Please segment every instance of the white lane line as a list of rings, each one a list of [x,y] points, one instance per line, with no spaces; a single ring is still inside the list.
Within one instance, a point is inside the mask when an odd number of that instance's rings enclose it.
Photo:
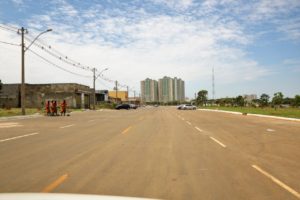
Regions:
[[[195,129],[196,129],[200,132],[202,132],[204,131],[196,126]]]
[[[19,127],[23,126],[24,125],[19,125],[15,124],[17,125],[0,125],[0,128],[6,128]]]
[[[271,129],[267,129],[268,132],[274,132],[276,130]]]
[[[226,148],[226,145],[225,145],[218,140],[213,137],[210,137],[211,139],[223,147]]]
[[[252,167],[264,175],[269,178],[274,182],[289,192],[295,196],[299,199],[300,199],[300,194],[296,191],[284,183],[273,176],[256,165],[252,165]]]
[[[24,126],[19,124],[20,123],[14,122],[10,122],[6,123],[0,123],[0,128],[8,128],[17,127]]]
[[[71,125],[68,125],[60,127],[61,128],[66,128],[74,126],[74,124],[69,124]]]
[[[1,140],[0,141],[1,142],[3,142],[17,139],[30,136],[40,134],[36,132],[37,133],[25,134],[27,135],[18,136],[14,137]]]
[[[187,124],[192,125],[189,121],[186,121]]]

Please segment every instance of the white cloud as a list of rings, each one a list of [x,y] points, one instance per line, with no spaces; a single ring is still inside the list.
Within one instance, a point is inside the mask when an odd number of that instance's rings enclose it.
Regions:
[[[152,0],[154,3],[159,4],[163,4],[171,8],[178,10],[185,10],[191,6],[193,5],[193,0]]]
[[[11,0],[15,5],[19,6],[23,4],[24,3],[23,0]]]
[[[254,4],[243,6],[240,2],[231,0],[213,1],[205,1],[198,7],[194,8],[195,2],[174,0],[170,1],[154,0],[156,4],[163,4],[175,10],[189,10],[184,14],[172,16],[163,13],[155,14],[148,13],[143,8],[132,10],[126,7],[122,10],[115,8],[106,11],[100,4],[85,10],[79,10],[64,0],[56,0],[56,8],[48,13],[33,16],[27,21],[33,36],[47,28],[54,28],[53,32],[43,36],[43,40],[70,57],[87,65],[99,68],[110,67],[109,71],[105,72],[108,77],[139,89],[139,81],[147,77],[158,79],[164,75],[180,77],[187,81],[207,80],[211,75],[211,69],[213,65],[218,73],[218,84],[251,81],[270,73],[266,69],[253,59],[248,58],[247,51],[244,50],[245,45],[251,44],[255,38],[246,31],[246,27],[233,17],[224,17],[224,13],[217,11],[220,5],[226,8],[223,12],[240,12],[238,8],[247,12],[252,20],[260,20],[276,14],[273,10],[280,9],[282,14],[287,5],[277,1],[269,7],[270,1],[260,1],[260,5]],[[76,82],[91,85],[93,81],[72,75],[54,68],[28,52],[27,63],[27,82]],[[19,82],[19,76],[15,76],[20,64],[18,59],[6,59],[1,52],[0,60],[6,60],[6,76],[3,80],[9,82]],[[206,8],[202,11],[208,15],[203,17],[189,17],[192,12],[199,12]],[[294,37],[298,37],[298,26],[294,27],[291,23],[289,32],[295,31]],[[51,57],[52,61],[72,70],[72,66],[66,65]],[[33,49],[49,59],[49,56],[33,46]],[[11,35],[2,35],[0,37],[8,40],[13,39]],[[86,74],[90,74],[87,72],[74,69],[74,72]],[[18,50],[10,54],[18,58]],[[106,83],[111,87],[112,83]]]

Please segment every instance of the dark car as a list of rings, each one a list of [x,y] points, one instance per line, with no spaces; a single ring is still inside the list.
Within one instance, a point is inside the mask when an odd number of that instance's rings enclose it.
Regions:
[[[121,109],[125,109],[129,110],[130,109],[130,105],[128,104],[120,104],[116,106],[115,109],[120,110]]]
[[[138,106],[134,104],[130,104],[130,108],[133,109],[137,109],[138,107]]]

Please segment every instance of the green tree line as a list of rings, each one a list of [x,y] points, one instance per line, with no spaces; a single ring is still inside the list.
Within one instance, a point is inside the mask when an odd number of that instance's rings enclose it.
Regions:
[[[208,91],[206,90],[200,90],[195,100],[196,105],[201,106],[203,106],[209,104],[216,104],[222,106],[238,106],[243,107],[245,106],[266,107],[270,106],[276,108],[280,107],[284,105],[287,105],[295,107],[300,107],[300,95],[295,95],[295,98],[285,97],[284,96],[282,92],[275,92],[272,98],[267,94],[263,93],[258,99],[254,99],[250,102],[247,102],[245,98],[241,95],[239,95],[236,97],[231,97],[221,98],[214,100],[208,100]]]

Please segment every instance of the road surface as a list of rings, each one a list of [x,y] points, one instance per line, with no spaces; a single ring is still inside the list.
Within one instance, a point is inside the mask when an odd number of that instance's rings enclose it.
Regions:
[[[91,111],[73,114],[69,117],[45,117],[17,120],[0,121],[0,192],[40,192],[94,194],[167,199],[265,199],[275,200],[300,199],[300,123],[288,121],[205,111],[180,111],[173,107],[147,107],[134,110],[111,110]]]

